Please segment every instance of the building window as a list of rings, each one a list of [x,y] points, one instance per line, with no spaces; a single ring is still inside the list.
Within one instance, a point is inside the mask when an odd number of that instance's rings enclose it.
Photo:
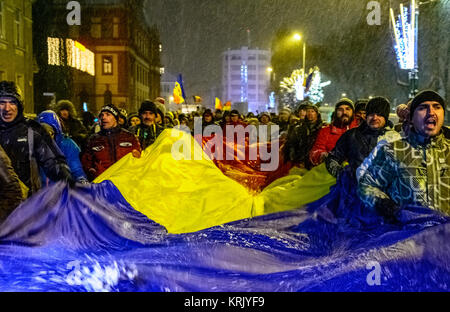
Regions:
[[[103,75],[113,75],[113,57],[111,56],[103,56],[102,60],[103,68]]]
[[[91,37],[97,39],[101,38],[102,27],[101,26],[101,18],[92,18],[91,21]]]
[[[259,55],[259,60],[264,61],[268,60],[268,57],[264,55]]]
[[[3,1],[0,1],[0,38],[5,38],[4,20],[4,5]]]
[[[235,55],[234,54],[231,58],[231,60],[241,60],[241,56]]]
[[[22,30],[21,32],[22,27],[21,14],[20,10],[16,10],[15,15],[14,29],[15,35],[15,41],[14,41],[16,46],[22,46]]]

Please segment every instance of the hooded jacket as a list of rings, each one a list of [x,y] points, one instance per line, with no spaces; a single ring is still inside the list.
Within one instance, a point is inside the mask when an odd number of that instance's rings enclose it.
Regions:
[[[69,116],[68,120],[61,119],[62,124],[63,128],[63,132],[75,141],[79,147],[83,148],[85,144],[89,134],[89,132],[80,120],[77,119],[76,111],[72,103],[66,100],[63,100],[58,102],[56,109],[58,116],[61,110],[66,110],[69,112]]]
[[[409,136],[390,143],[378,145],[366,159],[357,171],[359,198],[370,208],[374,209],[385,200],[390,200],[400,207],[407,205],[413,205],[427,207],[450,215],[450,141],[442,133],[428,142],[421,144],[415,131],[410,131]]]
[[[80,161],[80,155],[81,149],[73,140],[63,133],[62,127],[56,114],[52,111],[43,111],[39,116],[39,121],[41,124],[44,123],[50,125],[53,129],[55,133],[54,139],[57,145],[63,153],[66,158],[68,164],[75,180],[80,181],[86,181],[87,177],[83,169],[82,165]],[[46,177],[43,177],[44,182]]]
[[[0,120],[0,143],[11,160],[14,170],[17,174],[20,180],[30,189],[29,194],[30,195],[38,191],[41,187],[39,172],[40,167],[50,179],[55,182],[61,180],[69,182],[73,182],[71,172],[66,162],[64,155],[43,127],[38,123],[32,120],[27,119],[20,113],[12,123],[6,123]]]

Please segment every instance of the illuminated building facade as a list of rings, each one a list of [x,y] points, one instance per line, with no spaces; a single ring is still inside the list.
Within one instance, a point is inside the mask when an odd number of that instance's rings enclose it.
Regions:
[[[83,104],[96,115],[104,104],[113,104],[130,112],[136,112],[139,108],[142,101],[146,99],[154,99],[159,96],[161,71],[160,56],[162,49],[158,31],[155,26],[151,27],[147,25],[143,10],[143,1],[127,0],[79,1],[81,8],[81,25],[68,25],[66,19],[69,12],[66,7],[68,1],[62,0],[54,0],[53,21],[52,26],[47,33],[49,38],[71,39],[76,44],[76,48],[83,47],[94,56],[94,68],[89,71],[74,69],[78,66],[65,65],[66,71],[65,80],[71,89],[65,92],[80,112],[83,108]],[[62,96],[58,93],[55,100],[59,100]]]
[[[0,0],[0,81],[4,80],[15,81],[22,91],[24,99],[25,113],[34,113],[33,98],[33,56],[32,33],[32,0]]]
[[[270,67],[271,55],[270,51],[254,49],[248,49],[248,47],[243,47],[239,50],[229,50],[223,53],[223,76],[222,81],[223,93],[222,100],[234,103],[248,103],[248,111],[256,113],[268,110],[269,102],[269,95],[270,75],[267,69]]]

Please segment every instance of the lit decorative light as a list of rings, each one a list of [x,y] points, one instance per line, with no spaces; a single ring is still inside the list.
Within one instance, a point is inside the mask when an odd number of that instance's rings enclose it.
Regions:
[[[66,40],[66,54],[67,56],[65,60],[61,56],[61,51],[63,48],[63,40],[59,38],[47,38],[48,48],[48,64],[58,66],[68,66],[72,67],[89,74],[95,77],[95,54],[80,43],[76,41],[69,39]]]
[[[61,43],[59,38],[49,38],[47,39],[48,49],[48,64],[51,65],[60,66],[61,64],[61,60],[60,53]]]
[[[294,87],[296,94],[296,98],[299,102],[300,101],[304,99],[304,89],[303,85],[304,79],[303,71],[295,78]]]
[[[241,102],[246,102],[248,98],[248,92],[247,88],[248,84],[248,66],[244,63],[245,64],[241,65]]]
[[[305,91],[306,95],[312,103],[316,104],[322,102],[324,98],[324,93],[323,88],[330,85],[331,81],[322,82],[322,78],[321,73],[319,67],[315,66],[314,68],[310,70],[310,73],[307,78],[305,84]]]
[[[415,26],[416,22],[415,18],[416,12],[415,6],[416,8],[415,0],[412,0],[410,8],[404,7],[401,3],[400,8],[400,13],[396,19],[394,15],[394,10],[390,8],[390,15],[393,28],[395,43],[394,47],[399,65],[401,69],[410,70],[416,68],[416,41]]]
[[[274,109],[276,105],[276,99],[275,92],[271,92],[269,98],[269,104],[268,109]]]
[[[281,89],[286,93],[294,93],[295,91],[295,96],[298,101],[300,101],[304,99],[304,85],[303,87],[304,77],[303,70],[294,70],[293,72],[289,78],[288,77],[284,78],[282,82],[280,84]]]

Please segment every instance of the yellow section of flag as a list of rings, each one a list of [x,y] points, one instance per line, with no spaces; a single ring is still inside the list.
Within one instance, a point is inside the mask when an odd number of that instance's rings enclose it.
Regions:
[[[215,101],[215,109],[218,110],[222,110],[223,108],[221,100],[218,98],[216,98]]]

